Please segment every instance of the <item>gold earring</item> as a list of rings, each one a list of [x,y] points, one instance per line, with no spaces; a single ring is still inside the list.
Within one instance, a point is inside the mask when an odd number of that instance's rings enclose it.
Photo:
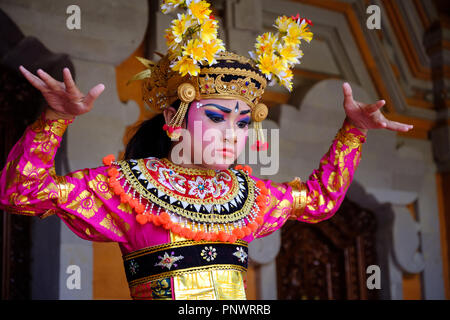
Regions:
[[[168,136],[173,140],[178,140],[181,134],[181,125],[184,119],[190,102],[194,100],[196,96],[196,92],[194,86],[190,83],[185,82],[181,84],[178,88],[178,97],[181,101],[180,106],[168,125],[166,123],[163,127],[163,130],[165,130]]]

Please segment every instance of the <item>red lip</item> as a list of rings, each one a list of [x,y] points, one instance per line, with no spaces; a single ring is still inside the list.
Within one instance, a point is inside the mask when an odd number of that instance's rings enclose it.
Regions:
[[[228,153],[232,155],[234,155],[234,150],[226,148],[223,148],[218,150],[221,151],[224,153]]]

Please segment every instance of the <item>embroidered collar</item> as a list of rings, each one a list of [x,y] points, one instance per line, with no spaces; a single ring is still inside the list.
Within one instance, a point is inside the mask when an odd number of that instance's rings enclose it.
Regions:
[[[256,183],[249,175],[249,171],[240,166],[233,169],[219,170],[196,169],[179,166],[165,158],[161,159],[150,157],[149,158],[134,160],[110,161],[109,177],[109,183],[114,192],[120,196],[122,202],[130,204],[135,210],[137,214],[136,219],[141,225],[151,221],[156,225],[160,225],[188,239],[201,240],[217,240],[233,242],[251,233],[262,223],[262,217],[268,192],[263,183]],[[112,167],[113,163],[119,167]]]

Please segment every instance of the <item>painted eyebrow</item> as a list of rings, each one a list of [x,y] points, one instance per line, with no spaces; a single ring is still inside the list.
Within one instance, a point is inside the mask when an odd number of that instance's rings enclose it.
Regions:
[[[226,113],[230,113],[231,111],[232,110],[223,106],[211,103],[209,104],[202,105],[204,106],[202,107],[208,106],[212,106],[217,108],[222,111]],[[248,110],[244,110],[240,112],[241,116],[242,114],[246,114],[252,111],[249,108]]]
[[[212,106],[217,108],[222,111],[226,113],[230,113],[231,111],[232,110],[223,106],[211,103],[209,104],[202,105],[204,106],[202,107],[208,106]]]

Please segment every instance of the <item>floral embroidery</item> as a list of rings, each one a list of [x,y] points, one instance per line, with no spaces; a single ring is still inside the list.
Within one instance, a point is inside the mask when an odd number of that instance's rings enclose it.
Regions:
[[[240,262],[244,263],[248,256],[247,254],[242,247],[236,247],[236,249],[237,251],[232,254],[237,257]]]
[[[170,278],[164,278],[164,279],[152,281],[150,284],[151,290],[152,299],[172,299]]]
[[[172,266],[173,266],[177,267],[178,265],[174,262],[176,262],[185,258],[184,257],[180,255],[181,256],[174,256],[174,252],[171,252],[170,257],[169,254],[166,252],[165,251],[164,256],[158,256],[158,258],[162,260],[155,264],[155,266],[161,266],[162,268],[166,268],[170,270]]]
[[[203,179],[202,177],[198,176],[197,177],[195,181],[188,181],[188,182],[191,187],[189,191],[189,195],[192,195],[197,196],[202,199],[207,195],[207,194],[215,192],[210,179]]]
[[[250,177],[248,168],[245,170],[241,168],[222,170],[187,168],[175,164],[166,158],[160,159],[152,157],[135,160],[123,160],[113,163],[110,155],[103,159],[105,165],[109,165],[108,174],[108,182],[110,187],[120,198],[121,202],[130,205],[136,213],[136,221],[142,225],[151,222],[175,233],[186,239],[219,241],[232,243],[249,235],[257,230],[264,220],[265,208],[270,201],[269,191],[263,181],[256,181]]]
[[[202,250],[201,255],[203,259],[209,262],[214,260],[217,256],[216,248],[209,246],[210,247],[204,246],[206,247]]]
[[[129,266],[129,270],[132,275],[135,275],[136,274],[139,267],[139,266],[135,260],[131,260]]]

